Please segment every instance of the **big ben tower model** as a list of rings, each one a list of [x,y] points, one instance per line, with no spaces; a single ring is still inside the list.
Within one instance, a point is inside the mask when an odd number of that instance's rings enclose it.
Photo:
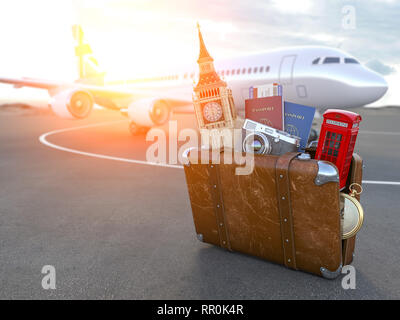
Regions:
[[[234,122],[236,118],[236,111],[233,100],[231,91],[227,86],[226,82],[221,80],[214,67],[213,59],[209,54],[206,48],[200,29],[199,24],[197,24],[200,46],[200,50],[199,57],[197,61],[199,65],[199,79],[197,84],[194,88],[193,101],[194,107],[199,129],[203,132],[208,130],[203,129],[216,129],[211,131],[212,140],[215,140],[215,136],[221,136],[221,131],[226,128],[230,129],[234,129]],[[212,142],[213,147],[216,144]]]

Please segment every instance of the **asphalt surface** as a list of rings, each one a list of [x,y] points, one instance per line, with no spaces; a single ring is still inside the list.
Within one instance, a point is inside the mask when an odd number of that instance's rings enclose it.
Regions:
[[[147,147],[153,142],[145,142],[145,136],[132,137],[127,129],[128,122],[116,112],[97,110],[87,119],[74,121],[60,119],[48,112],[25,109],[5,108],[0,111],[0,299],[307,299],[400,299],[400,239],[399,235],[400,225],[399,207],[400,185],[365,184],[362,202],[365,212],[364,225],[358,235],[354,265],[356,272],[356,289],[343,290],[341,276],[331,281],[242,254],[230,252],[198,241],[195,234],[183,169],[145,165],[135,160],[144,160]],[[356,109],[363,117],[356,150],[365,160],[364,180],[400,182],[400,108]],[[103,123],[107,124],[50,134],[44,138],[54,145],[91,154],[78,154],[55,149],[40,143],[39,137],[54,130]],[[41,272],[43,265],[53,265],[56,270],[56,290],[44,290],[41,285],[44,276]],[[195,126],[193,116],[177,116],[181,127]],[[108,159],[93,157],[92,154],[114,157]]]

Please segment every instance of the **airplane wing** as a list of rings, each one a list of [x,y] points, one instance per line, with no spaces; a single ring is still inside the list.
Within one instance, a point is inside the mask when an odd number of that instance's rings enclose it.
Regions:
[[[53,96],[59,92],[72,89],[73,90],[83,90],[89,92],[93,97],[96,103],[106,108],[117,110],[127,107],[131,101],[152,97],[156,97],[154,91],[155,90],[139,89],[124,89],[112,87],[86,84],[78,82],[69,83],[65,82],[30,78],[12,78],[0,77],[0,83],[12,84],[16,88],[28,87],[48,90],[50,95]],[[175,112],[193,112],[192,103],[190,99],[178,99],[174,96],[162,95],[157,97],[162,99],[168,103]]]
[[[30,87],[50,90],[55,88],[64,86],[65,84],[58,82],[42,80],[29,78],[8,78],[0,77],[0,83],[4,83],[11,84],[16,88],[26,87]]]
[[[60,91],[69,88],[83,89],[90,92],[95,96],[126,97],[129,97],[133,95],[133,91],[114,89],[103,86],[89,85],[77,82],[68,83],[64,82],[31,78],[8,78],[0,77],[0,83],[5,83],[13,85],[16,88],[29,87],[41,89],[45,89],[49,91],[50,95],[52,95],[52,91]]]

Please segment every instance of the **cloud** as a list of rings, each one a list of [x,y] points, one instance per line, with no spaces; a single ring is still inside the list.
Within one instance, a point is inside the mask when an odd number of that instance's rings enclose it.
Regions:
[[[395,68],[390,66],[383,63],[379,60],[377,59],[373,59],[366,63],[366,66],[375,71],[383,75],[388,75],[393,73],[397,71],[396,70]]]

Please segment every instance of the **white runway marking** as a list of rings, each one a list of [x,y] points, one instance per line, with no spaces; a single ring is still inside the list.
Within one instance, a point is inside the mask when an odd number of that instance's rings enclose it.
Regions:
[[[160,163],[156,163],[139,160],[110,156],[99,154],[82,151],[64,147],[54,144],[46,140],[47,137],[60,133],[76,130],[92,127],[102,126],[107,125],[114,124],[120,122],[125,122],[128,120],[121,120],[117,121],[105,122],[100,123],[81,126],[74,127],[70,128],[56,130],[43,134],[39,137],[39,141],[43,144],[49,147],[59,150],[63,151],[82,155],[92,157],[110,160],[125,162],[131,163],[148,165],[165,167],[172,168],[177,168],[181,169],[183,167],[179,165],[173,165]]]
[[[359,134],[370,134],[387,135],[400,135],[400,132],[392,132],[376,131],[359,131]]]
[[[363,184],[373,184],[390,185],[396,185],[400,186],[400,182],[388,181],[377,181],[367,180],[363,180]]]
[[[110,156],[94,153],[82,151],[65,147],[60,146],[50,142],[45,139],[50,136],[61,133],[71,131],[93,127],[102,126],[113,124],[120,122],[125,122],[128,120],[120,120],[116,121],[112,121],[73,127],[51,131],[43,134],[39,137],[39,141],[43,144],[51,148],[67,152],[78,154],[85,156],[93,157],[103,159],[132,163],[144,165],[158,166],[163,167],[179,169],[183,169],[183,165],[174,165],[162,163],[147,162],[147,161],[132,159]],[[363,184],[391,185],[400,186],[400,182],[390,181],[383,181],[363,180]]]

